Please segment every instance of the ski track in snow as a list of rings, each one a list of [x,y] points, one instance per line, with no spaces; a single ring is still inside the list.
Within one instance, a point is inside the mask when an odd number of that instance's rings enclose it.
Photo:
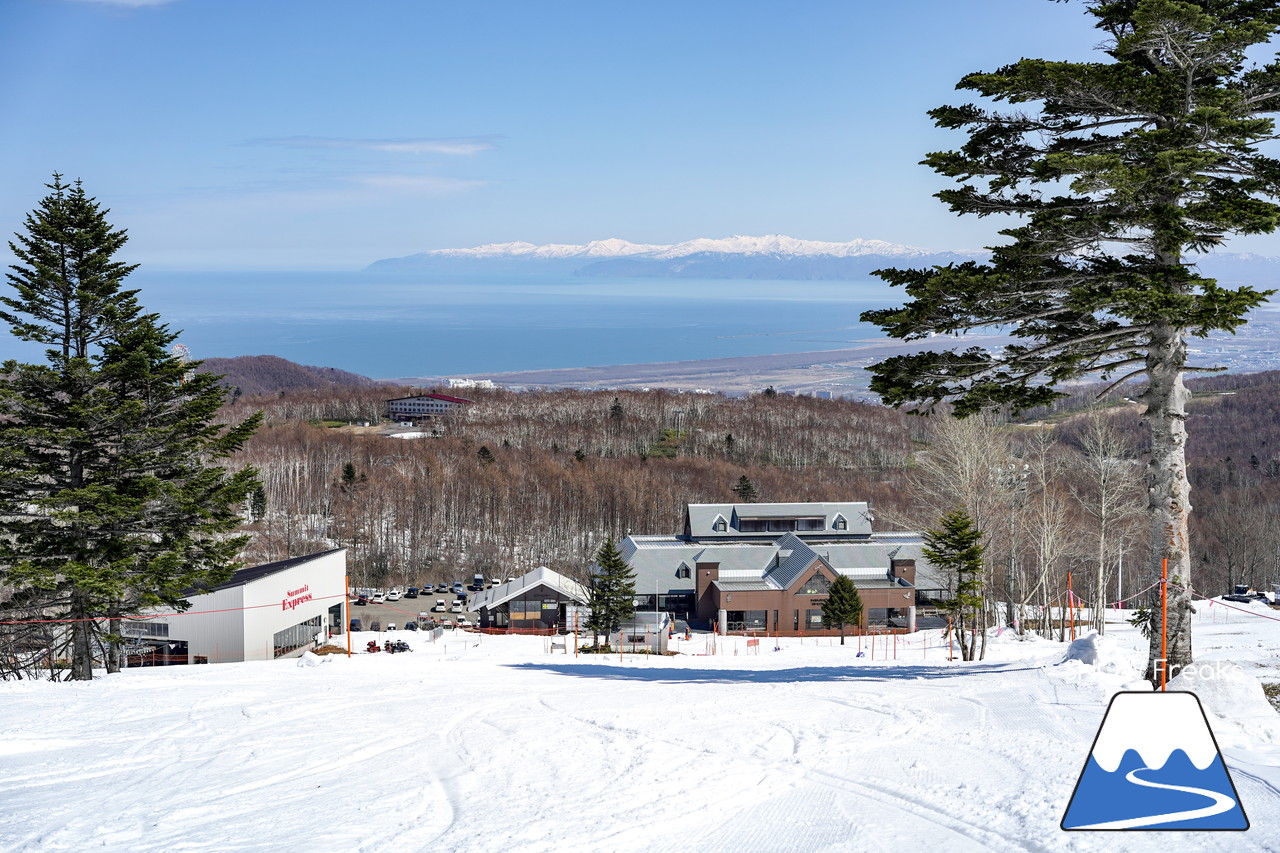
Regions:
[[[362,655],[307,669],[289,661],[136,671],[86,684],[0,683],[0,853],[36,851],[217,851],[551,851],[748,853],[752,851],[1100,851],[1116,849],[1116,835],[1062,832],[1058,827],[1110,696],[1128,677],[1056,666],[1066,647],[1046,642],[995,642],[989,662],[969,664],[913,659],[906,643],[898,661],[855,659],[851,650],[788,641],[775,653],[626,660],[546,654],[541,638],[457,636],[434,645],[409,634],[415,653]],[[1224,755],[1253,824],[1249,833],[1125,833],[1124,850],[1275,850],[1280,843],[1280,739],[1248,750],[1235,729]]]

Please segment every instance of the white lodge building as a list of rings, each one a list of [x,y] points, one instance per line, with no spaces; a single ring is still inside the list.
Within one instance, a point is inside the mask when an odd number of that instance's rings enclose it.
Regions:
[[[129,666],[222,662],[260,661],[299,655],[323,643],[332,630],[341,631],[346,591],[346,548],[240,569],[226,582],[206,592],[188,594],[191,608],[183,613],[167,607],[156,609],[150,618],[126,620],[121,632],[131,639],[126,649]]]

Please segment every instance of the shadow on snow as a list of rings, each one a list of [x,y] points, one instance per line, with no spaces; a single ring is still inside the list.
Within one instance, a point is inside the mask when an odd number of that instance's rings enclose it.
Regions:
[[[927,680],[941,678],[974,677],[983,675],[1036,670],[1035,666],[1012,667],[997,663],[967,667],[942,667],[934,665],[850,666],[820,667],[811,666],[772,670],[710,669],[696,669],[665,667],[630,667],[602,664],[521,663],[508,665],[516,669],[537,670],[584,678],[673,683],[786,683],[809,682],[883,682],[897,680]]]

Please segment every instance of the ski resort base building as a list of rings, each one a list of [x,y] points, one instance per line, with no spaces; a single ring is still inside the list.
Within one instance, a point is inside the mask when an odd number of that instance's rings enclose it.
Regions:
[[[158,608],[146,619],[126,620],[121,632],[129,639],[125,648],[127,666],[144,666],[198,663],[259,661],[296,656],[323,643],[331,634],[342,631],[346,589],[346,549],[337,549],[238,570],[228,581],[209,590],[186,595],[191,607],[185,613],[169,608]]]
[[[532,571],[498,586],[470,595],[467,600],[467,610],[478,614],[479,628],[495,630],[543,632],[570,625],[569,614],[588,602],[588,591],[584,586],[546,567],[539,567]]]
[[[934,602],[947,597],[947,581],[923,558],[921,533],[872,531],[872,517],[865,502],[834,503],[688,504],[681,536],[631,535],[620,544],[620,552],[636,576],[636,609],[665,611],[725,632],[757,632],[790,636],[839,634],[822,626],[822,604],[837,573],[848,576],[858,589],[863,606],[862,623],[851,630],[916,630],[918,609],[933,611]]]

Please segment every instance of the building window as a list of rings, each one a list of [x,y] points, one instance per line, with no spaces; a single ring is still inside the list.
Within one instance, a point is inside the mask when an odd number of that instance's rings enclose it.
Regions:
[[[802,531],[820,531],[825,528],[824,519],[819,518],[798,519],[796,529]]]
[[[834,522],[833,526],[835,530],[847,530],[847,520],[842,516],[837,516]]]
[[[822,629],[822,609],[806,609],[805,614],[805,630],[818,630]]]
[[[805,595],[826,594],[830,591],[830,583],[826,577],[820,572],[816,572],[807,582],[805,582],[797,594]]]
[[[718,532],[724,532],[727,528],[727,522],[722,518],[718,517],[713,524],[713,529]]]
[[[275,633],[273,637],[274,657],[280,657],[296,650],[310,645],[321,630],[322,622],[322,617],[318,615],[303,622]]]
[[[691,571],[689,567],[683,565],[678,568],[677,573],[677,578],[687,579],[691,577]]]
[[[744,519],[739,521],[738,528],[741,532],[747,533],[756,532],[767,532],[769,528],[767,520]]]
[[[130,637],[148,637],[167,638],[169,634],[169,623],[128,620],[122,624],[122,635]]]
[[[760,610],[752,611],[726,611],[727,631],[767,631],[767,611]]]

